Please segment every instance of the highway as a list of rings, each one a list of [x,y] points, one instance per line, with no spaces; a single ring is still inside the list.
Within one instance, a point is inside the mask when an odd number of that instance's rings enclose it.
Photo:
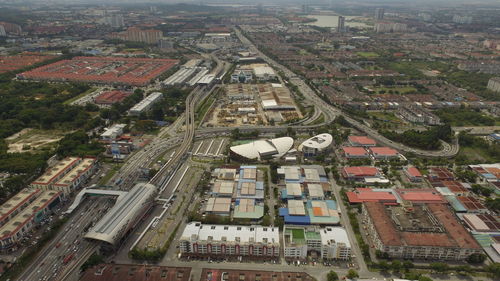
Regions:
[[[59,232],[43,249],[18,279],[19,281],[56,280],[61,280],[64,271],[74,266],[78,260],[88,255],[89,251],[95,250],[95,245],[88,241],[82,239],[84,231],[90,224],[94,223],[112,206],[111,201],[107,198],[100,198],[97,200],[83,202],[79,207],[79,212],[75,212],[69,219]]]

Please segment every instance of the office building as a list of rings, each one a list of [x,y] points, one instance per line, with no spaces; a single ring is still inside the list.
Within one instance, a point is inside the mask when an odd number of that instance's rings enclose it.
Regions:
[[[317,226],[303,226],[285,225],[283,232],[284,254],[285,259],[292,260],[303,260],[307,259],[308,255],[313,255],[324,260],[329,260],[333,259],[340,260],[348,260],[351,256],[351,245],[349,241],[347,233],[344,228],[338,227],[326,227],[322,228]]]
[[[280,240],[278,227],[251,226],[229,225],[218,225],[202,224],[199,222],[189,222],[186,226],[179,240],[179,249],[182,256],[200,256],[221,257],[225,258],[230,257],[245,257],[258,259],[267,258],[278,258],[280,254]]]

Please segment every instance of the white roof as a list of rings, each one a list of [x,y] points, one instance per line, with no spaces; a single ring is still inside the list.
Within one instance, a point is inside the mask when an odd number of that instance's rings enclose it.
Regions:
[[[307,184],[308,192],[309,192],[309,196],[314,197],[324,197],[324,194],[322,186],[319,184]]]
[[[126,126],[126,124],[115,124],[111,127],[106,129],[101,135],[101,137],[114,137],[122,132],[123,130]]]
[[[148,96],[132,107],[129,111],[132,112],[142,112],[145,108],[149,107],[152,103],[156,102],[159,98],[161,98],[163,94],[160,92],[153,92]]]
[[[288,210],[290,215],[304,215],[306,214],[304,204],[302,200],[288,200]]]
[[[286,187],[287,195],[296,196],[301,196],[302,194],[301,185],[298,183],[286,183]]]
[[[304,168],[305,181],[308,182],[319,182],[320,180],[319,172],[317,169],[309,168]]]
[[[122,238],[122,236],[130,225],[137,220],[139,215],[143,213],[145,207],[149,206],[148,202],[152,202],[156,193],[156,186],[145,183],[138,183],[119,201],[107,212],[101,220],[97,222],[95,226],[85,235],[85,238],[93,239],[103,241],[113,245]]]
[[[253,69],[256,76],[269,75],[275,75],[274,69],[268,66],[256,66],[258,67],[254,67]]]
[[[232,146],[230,149],[232,152],[248,159],[259,159],[263,156],[271,155],[276,157],[280,157],[284,155],[293,145],[294,140],[290,137],[282,137],[280,138],[254,141],[249,143],[235,146]]]
[[[180,240],[199,241],[209,241],[207,240],[218,241],[239,242],[240,244],[247,243],[264,243],[279,244],[279,231],[278,227],[249,226],[231,225],[218,225],[202,224],[198,222],[191,222],[186,225]]]
[[[313,148],[315,149],[322,150],[328,147],[332,144],[333,140],[333,136],[327,133],[323,133],[325,134],[320,134],[308,139],[302,143],[299,147],[299,151],[302,151],[303,147]]]
[[[264,108],[273,107],[278,105],[276,101],[273,99],[270,99],[266,100],[262,100],[262,105]]]
[[[322,243],[323,245],[327,245],[333,243],[331,242],[335,241],[335,243],[345,243],[347,247],[351,247],[346,230],[344,228],[340,227],[326,227],[320,230],[320,231]]]

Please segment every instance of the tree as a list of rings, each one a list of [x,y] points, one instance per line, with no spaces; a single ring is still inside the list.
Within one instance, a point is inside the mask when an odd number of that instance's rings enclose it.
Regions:
[[[434,271],[442,273],[446,272],[449,268],[448,264],[440,262],[434,262],[430,264],[430,268]]]
[[[384,260],[380,262],[379,263],[378,265],[381,271],[386,272],[390,269],[391,266],[389,265],[387,261]]]
[[[393,262],[392,260],[391,266],[392,270],[397,273],[398,272],[399,272],[402,266],[401,262],[398,260],[394,260]]]
[[[402,265],[402,266],[404,269],[404,270],[408,272],[412,267],[413,269],[415,265],[410,261],[404,261]]]
[[[335,281],[339,280],[338,274],[335,271],[331,270],[327,275],[327,281]]]
[[[427,276],[423,276],[423,275],[419,277],[418,280],[419,281],[432,281],[434,280]]]
[[[500,278],[500,263],[493,263],[486,266],[486,271],[490,273],[494,278]]]
[[[467,258],[467,262],[473,264],[478,264],[482,263],[486,260],[486,256],[484,254],[480,253],[476,253],[469,255]]]
[[[349,269],[349,270],[346,276],[348,279],[352,279],[360,277],[359,276],[359,275],[357,271],[353,269]]]

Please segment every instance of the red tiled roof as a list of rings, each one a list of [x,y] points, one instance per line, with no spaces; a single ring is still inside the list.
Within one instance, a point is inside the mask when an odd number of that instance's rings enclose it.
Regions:
[[[379,172],[379,171],[376,167],[366,166],[355,166],[351,167],[344,167],[344,170],[346,174],[354,176],[376,176]]]
[[[398,151],[388,147],[370,147],[369,149],[371,153],[375,156],[396,156],[398,153]]]
[[[486,208],[480,201],[473,197],[469,196],[457,196],[457,199],[469,210],[481,210],[486,209]]]
[[[359,156],[362,155],[368,155],[368,152],[362,147],[342,147],[343,152],[348,156],[353,155]]]
[[[376,144],[375,140],[372,139],[365,136],[349,136],[348,138],[350,142],[354,143],[358,143],[362,145],[374,145]]]
[[[457,247],[471,249],[480,249],[479,245],[456,218],[448,208],[446,204],[426,204],[429,209],[444,226],[446,233],[430,233],[408,232],[401,232],[396,229],[392,220],[387,213],[383,204],[375,202],[368,202],[364,205],[383,244],[387,246],[424,246],[447,247]]]
[[[422,177],[422,175],[418,169],[415,167],[411,166],[407,168],[406,167],[406,171],[409,172],[407,173],[413,177]]]
[[[396,198],[392,193],[388,192],[374,191],[370,189],[366,190],[367,189],[356,189],[356,191],[354,192],[347,192],[346,194],[348,198],[350,203],[375,202],[397,202]]]

